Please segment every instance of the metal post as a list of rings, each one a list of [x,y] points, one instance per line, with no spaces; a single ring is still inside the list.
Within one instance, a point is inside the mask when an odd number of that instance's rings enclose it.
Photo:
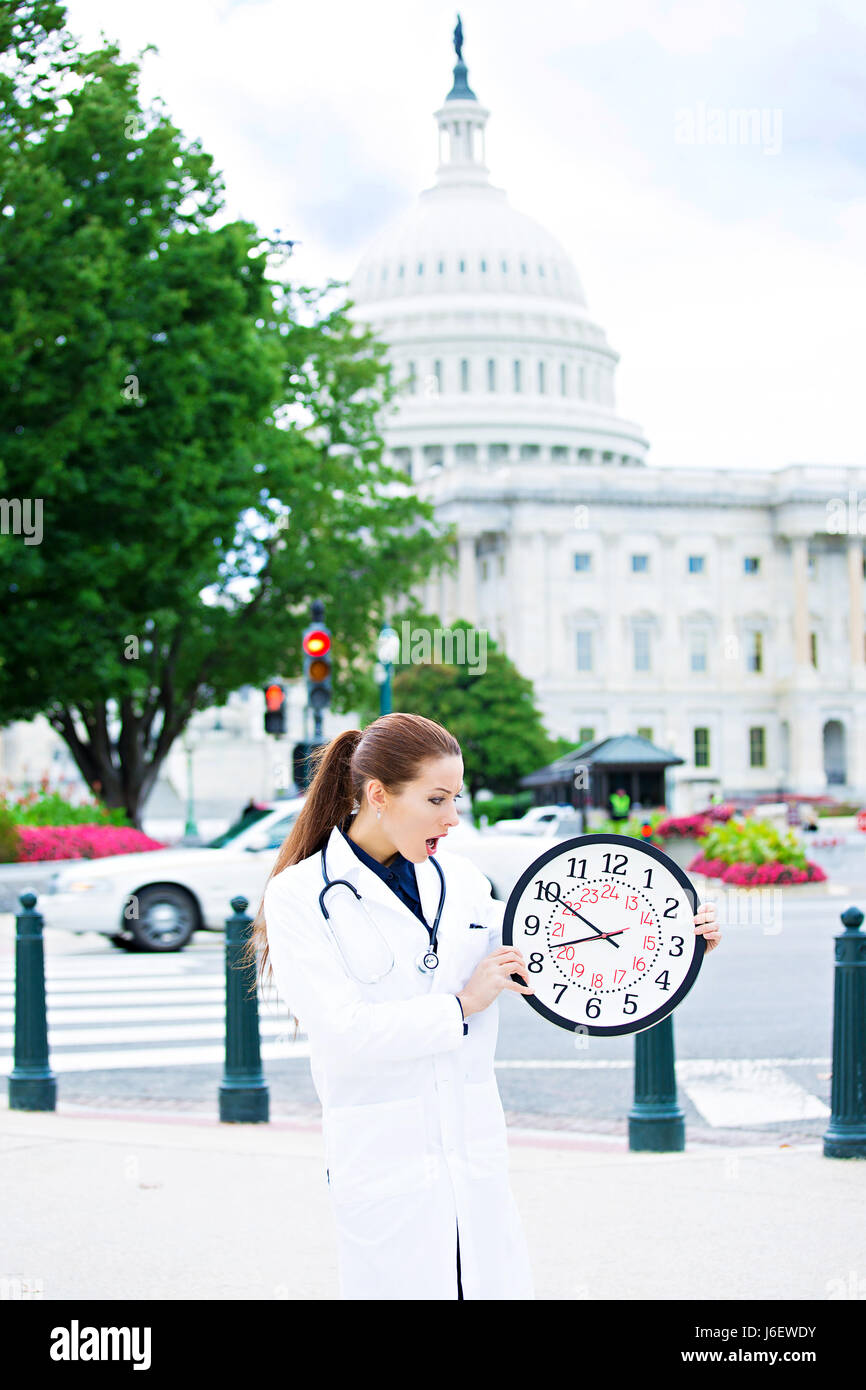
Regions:
[[[225,923],[226,998],[226,1038],[224,1074],[219,1089],[219,1119],[225,1122],[267,1122],[269,1118],[269,1091],[261,1066],[260,1041],[255,962],[245,963],[241,957],[250,933],[251,919],[246,913],[249,900],[239,895],[231,900],[233,914]]]
[[[653,1026],[635,1034],[634,1102],[628,1117],[630,1150],[660,1152],[683,1151],[685,1147],[685,1118],[677,1103],[674,1051],[673,1018],[672,1013]]]
[[[34,910],[38,896],[31,889],[20,894],[21,911],[16,918],[15,1012],[14,1067],[8,1078],[8,1104],[10,1109],[29,1110],[55,1110],[57,1082],[49,1064],[44,963],[43,916]]]
[[[846,931],[835,937],[835,949],[831,1117],[823,1138],[823,1153],[826,1158],[866,1158],[866,937],[860,929],[864,919],[864,913],[852,905],[840,915]]]

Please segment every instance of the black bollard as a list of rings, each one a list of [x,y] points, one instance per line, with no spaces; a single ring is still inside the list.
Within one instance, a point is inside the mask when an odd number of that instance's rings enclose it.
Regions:
[[[257,996],[255,991],[256,969],[254,962],[244,963],[241,956],[249,936],[251,920],[246,914],[248,900],[242,896],[231,899],[233,914],[225,923],[226,997],[226,1042],[224,1074],[219,1089],[219,1119],[225,1122],[269,1122],[269,1090],[262,1071]]]
[[[55,1110],[57,1083],[49,1064],[44,963],[43,917],[34,910],[38,895],[28,889],[18,897],[22,908],[16,918],[15,1010],[14,1067],[8,1078],[8,1108],[34,1111]]]
[[[685,1147],[685,1121],[683,1112],[678,1108],[674,1056],[673,1017],[671,1013],[658,1023],[635,1034],[634,1101],[628,1116],[630,1150],[660,1152],[683,1151]]]
[[[823,1138],[823,1153],[826,1158],[866,1158],[866,936],[860,931],[864,913],[852,905],[840,915],[846,931],[835,937],[835,948],[831,1117]]]

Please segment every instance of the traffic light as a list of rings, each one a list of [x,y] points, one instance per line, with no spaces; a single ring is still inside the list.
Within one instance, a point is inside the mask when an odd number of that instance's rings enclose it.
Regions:
[[[312,614],[315,620],[304,632],[302,642],[304,654],[304,673],[307,684],[308,705],[316,712],[320,712],[330,704],[332,691],[331,678],[331,632],[323,623],[324,607],[319,600],[312,605]]]
[[[644,821],[641,826],[641,836],[644,838],[650,838],[653,833],[653,827],[649,821]]]
[[[269,734],[284,734],[286,730],[285,710],[286,700],[286,689],[282,682],[276,680],[269,683],[264,689],[265,703],[265,732]]]

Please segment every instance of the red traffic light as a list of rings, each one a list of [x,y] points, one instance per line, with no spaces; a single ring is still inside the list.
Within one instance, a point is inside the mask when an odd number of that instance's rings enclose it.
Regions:
[[[321,629],[313,629],[304,634],[302,644],[304,652],[310,656],[322,656],[330,650],[331,644],[331,638],[329,633]]]
[[[265,693],[266,707],[269,712],[275,712],[280,710],[285,699],[285,690],[280,684],[272,683],[266,688]]]
[[[647,838],[651,837],[653,833],[653,828],[651,824],[646,822],[641,825],[641,833],[642,837]]]

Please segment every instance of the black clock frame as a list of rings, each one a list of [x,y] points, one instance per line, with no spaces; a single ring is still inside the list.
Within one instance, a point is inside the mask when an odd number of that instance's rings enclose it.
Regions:
[[[698,894],[682,867],[656,846],[630,836],[600,833],[584,835],[558,842],[538,857],[523,873],[509,894],[503,919],[502,940],[504,945],[512,946],[514,917],[522,894],[546,863],[577,847],[607,845],[622,845],[654,858],[676,878],[692,907],[693,917],[698,909]],[[692,959],[685,977],[673,996],[653,1013],[641,1019],[638,1024],[630,1023],[608,1026],[567,1022],[532,995],[523,995],[522,999],[544,1018],[569,1032],[581,1031],[594,1036],[610,1036],[641,1032],[646,1030],[670,1015],[690,991],[696,979],[706,952],[706,942],[702,934],[695,932]],[[510,977],[519,984],[526,983],[523,978],[515,974]]]

